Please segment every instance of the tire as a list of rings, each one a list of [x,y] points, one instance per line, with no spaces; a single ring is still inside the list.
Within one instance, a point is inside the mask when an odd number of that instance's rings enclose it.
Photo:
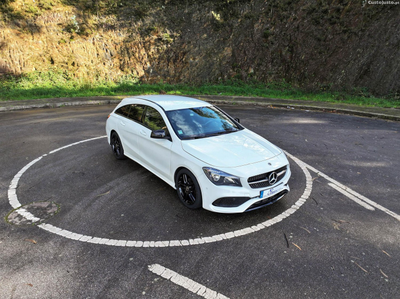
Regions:
[[[121,160],[125,159],[123,147],[120,139],[117,133],[116,132],[112,132],[111,136],[110,141],[111,148],[113,152],[116,159]]]
[[[201,190],[199,185],[195,177],[189,170],[185,169],[181,169],[177,174],[175,183],[178,196],[180,200],[187,208],[192,209],[198,209],[202,207],[202,199]]]

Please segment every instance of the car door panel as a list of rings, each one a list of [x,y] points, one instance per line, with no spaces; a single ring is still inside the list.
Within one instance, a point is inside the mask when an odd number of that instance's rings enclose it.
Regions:
[[[155,172],[159,174],[164,177],[169,177],[171,172],[170,167],[170,160],[172,143],[169,139],[165,139],[151,138],[151,133],[152,131],[149,127],[153,127],[151,128],[156,129],[164,128],[159,126],[159,124],[149,124],[144,121],[144,125],[141,127],[139,131],[137,143],[137,153],[142,163]],[[154,115],[156,111],[158,116],[162,118],[161,114],[152,107],[148,107],[147,110],[151,110]],[[145,115],[147,115],[149,111],[145,111]],[[165,121],[163,120],[165,126]],[[148,128],[145,125],[149,126]]]
[[[137,142],[138,138],[137,138],[139,130],[142,126],[140,123],[142,114],[145,109],[144,105],[129,105],[120,108],[126,108],[121,112],[120,119],[118,124],[118,128],[120,136],[124,149],[126,155],[135,159],[137,159]]]

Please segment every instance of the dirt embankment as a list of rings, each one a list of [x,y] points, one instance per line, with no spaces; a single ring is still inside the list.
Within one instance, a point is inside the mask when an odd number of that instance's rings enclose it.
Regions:
[[[114,79],[124,76],[149,81],[205,83],[232,78],[255,79],[266,82],[283,80],[309,89],[360,90],[364,88],[377,95],[395,95],[400,93],[400,4],[379,5],[372,1],[295,1],[223,0],[209,1],[165,0],[161,1],[139,0],[84,0],[78,1],[56,0],[4,0],[1,7],[0,38],[0,73],[11,73],[18,74],[52,69],[63,70],[67,75],[85,79],[105,78]]]

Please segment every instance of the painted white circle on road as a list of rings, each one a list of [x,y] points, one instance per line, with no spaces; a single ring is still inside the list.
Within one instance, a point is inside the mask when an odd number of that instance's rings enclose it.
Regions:
[[[312,180],[311,175],[303,162],[288,153],[285,153],[303,170],[306,180],[306,186],[303,194],[290,208],[273,218],[253,226],[241,229],[207,237],[203,237],[191,239],[176,240],[154,241],[146,240],[142,241],[124,240],[101,238],[77,233],[54,226],[50,224],[42,223],[36,226],[42,229],[60,236],[70,239],[88,243],[110,245],[110,246],[133,247],[172,247],[194,245],[211,243],[250,234],[275,224],[295,213],[306,201],[310,196],[312,188]],[[8,190],[8,196],[10,204],[20,215],[33,222],[39,222],[42,220],[20,207],[22,206],[18,199],[16,192],[19,180],[24,173],[32,166],[46,156],[75,145],[108,137],[106,136],[101,136],[73,143],[59,148],[41,156],[28,164],[17,173],[12,180]]]

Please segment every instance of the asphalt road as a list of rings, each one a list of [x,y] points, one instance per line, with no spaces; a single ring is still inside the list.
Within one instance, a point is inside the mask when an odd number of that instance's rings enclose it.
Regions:
[[[131,160],[115,161],[105,137],[105,121],[113,106],[101,106],[27,110],[0,114],[1,131],[0,212],[3,218],[0,224],[0,298],[399,298],[400,294],[400,136],[400,123],[352,116],[295,110],[242,106],[221,106],[225,111],[240,119],[243,125],[270,140],[288,153],[292,168],[291,192],[277,203],[263,209],[239,215],[221,215],[202,210],[192,211],[179,204],[175,190]],[[11,210],[16,203],[43,220],[34,224]]]

